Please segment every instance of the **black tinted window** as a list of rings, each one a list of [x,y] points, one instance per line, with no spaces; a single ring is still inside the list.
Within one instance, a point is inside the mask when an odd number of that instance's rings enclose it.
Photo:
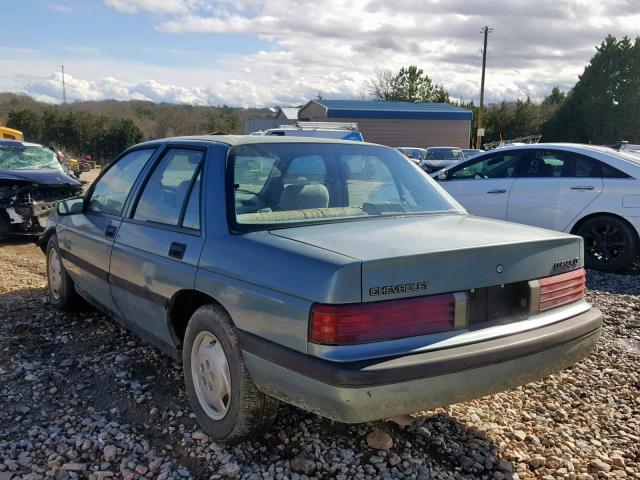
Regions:
[[[536,150],[532,152],[529,160],[522,170],[519,176],[524,177],[558,177],[569,176],[569,157],[568,152],[545,150]]]
[[[169,149],[155,169],[144,188],[137,205],[133,219],[154,222],[175,226],[179,224],[180,215],[191,185],[196,175],[203,157],[203,151],[174,148]]]
[[[619,170],[604,163],[598,162],[600,165],[601,174],[603,178],[629,178],[629,175]]]
[[[590,158],[579,155],[574,155],[575,159],[575,164],[572,169],[568,169],[563,172],[569,176],[582,177],[601,177],[600,169],[598,163],[594,160]]]
[[[151,149],[132,151],[121,158],[112,166],[105,173],[97,182],[91,195],[89,206],[89,211],[98,212],[116,215],[121,215],[127,197],[135,181],[145,165],[155,150]]]
[[[493,154],[452,169],[448,178],[455,179],[475,179],[498,178],[509,178],[515,175],[516,168],[521,157],[521,152],[508,151],[506,152]]]
[[[542,177],[549,178],[553,177],[574,178],[585,178],[587,177],[596,178],[601,176],[601,164],[593,158],[573,152],[558,150],[541,150],[533,151],[528,163],[524,166],[519,176],[524,177]]]

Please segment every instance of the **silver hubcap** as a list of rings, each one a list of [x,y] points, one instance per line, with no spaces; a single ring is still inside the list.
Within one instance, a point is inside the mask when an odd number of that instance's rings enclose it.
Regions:
[[[215,420],[220,420],[225,416],[229,408],[231,393],[231,382],[228,362],[224,351],[217,337],[210,332],[204,331],[199,333],[194,341],[191,353],[191,370],[192,378],[199,404],[208,416]]]
[[[62,287],[62,267],[59,256],[58,251],[54,248],[50,251],[49,258],[48,277],[51,295],[56,301],[60,298]]]

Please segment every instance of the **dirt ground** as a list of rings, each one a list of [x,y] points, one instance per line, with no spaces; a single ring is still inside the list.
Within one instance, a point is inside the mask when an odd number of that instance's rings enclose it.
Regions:
[[[603,311],[605,318],[604,335],[592,355],[574,367],[524,387],[442,409],[419,413],[404,427],[392,422],[345,426],[284,405],[270,433],[233,448],[216,444],[198,430],[185,396],[180,365],[91,309],[63,314],[52,307],[47,299],[44,254],[33,244],[0,244],[0,480],[28,479],[113,478],[270,478],[299,480],[305,478],[441,478],[452,479],[477,478],[557,478],[580,479],[640,477],[640,276],[636,269],[623,276],[589,272],[589,300]],[[366,435],[376,430],[386,445],[372,445]]]

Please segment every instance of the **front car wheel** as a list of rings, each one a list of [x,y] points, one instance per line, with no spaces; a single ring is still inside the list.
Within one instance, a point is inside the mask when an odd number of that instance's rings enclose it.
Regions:
[[[64,310],[68,310],[78,306],[80,299],[76,291],[72,280],[68,274],[62,262],[61,255],[56,235],[54,233],[50,238],[47,244],[46,253],[46,260],[48,287],[49,298],[51,303],[57,307]]]

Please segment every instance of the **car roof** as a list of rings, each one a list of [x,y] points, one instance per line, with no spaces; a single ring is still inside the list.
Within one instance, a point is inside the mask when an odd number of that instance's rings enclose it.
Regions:
[[[547,148],[554,149],[577,150],[588,151],[615,156],[622,152],[607,146],[575,143],[559,142],[548,142],[546,143],[512,145],[506,145],[498,147],[493,150],[514,149],[532,149]]]
[[[0,140],[0,146],[4,146],[25,147],[44,147],[40,144],[28,142],[17,140]]]
[[[432,149],[456,149],[461,150],[461,148],[460,147],[452,146],[431,146],[433,147],[428,147],[427,150]]]
[[[597,152],[600,153],[614,153],[617,151],[610,147],[598,145],[563,142],[546,142],[544,143],[522,144],[506,144],[495,148],[494,150],[501,149],[499,150],[508,149],[530,149],[549,148],[572,149],[578,149]],[[487,150],[488,152],[493,150]]]
[[[276,144],[280,143],[284,144],[289,143],[318,143],[335,144],[358,145],[381,146],[376,144],[359,141],[354,141],[320,137],[287,136],[249,135],[197,135],[195,136],[188,136],[172,137],[145,142],[140,145],[170,142],[189,142],[193,141],[219,143],[225,144],[231,146],[272,143]]]
[[[499,146],[494,149],[485,151],[481,154],[468,160],[477,160],[486,155],[496,151],[521,150],[552,149],[564,150],[573,152],[586,154],[591,153],[602,156],[611,160],[624,162],[634,168],[640,167],[640,156],[631,152],[618,151],[610,147],[598,145],[560,142],[549,142],[545,143],[510,145]]]

